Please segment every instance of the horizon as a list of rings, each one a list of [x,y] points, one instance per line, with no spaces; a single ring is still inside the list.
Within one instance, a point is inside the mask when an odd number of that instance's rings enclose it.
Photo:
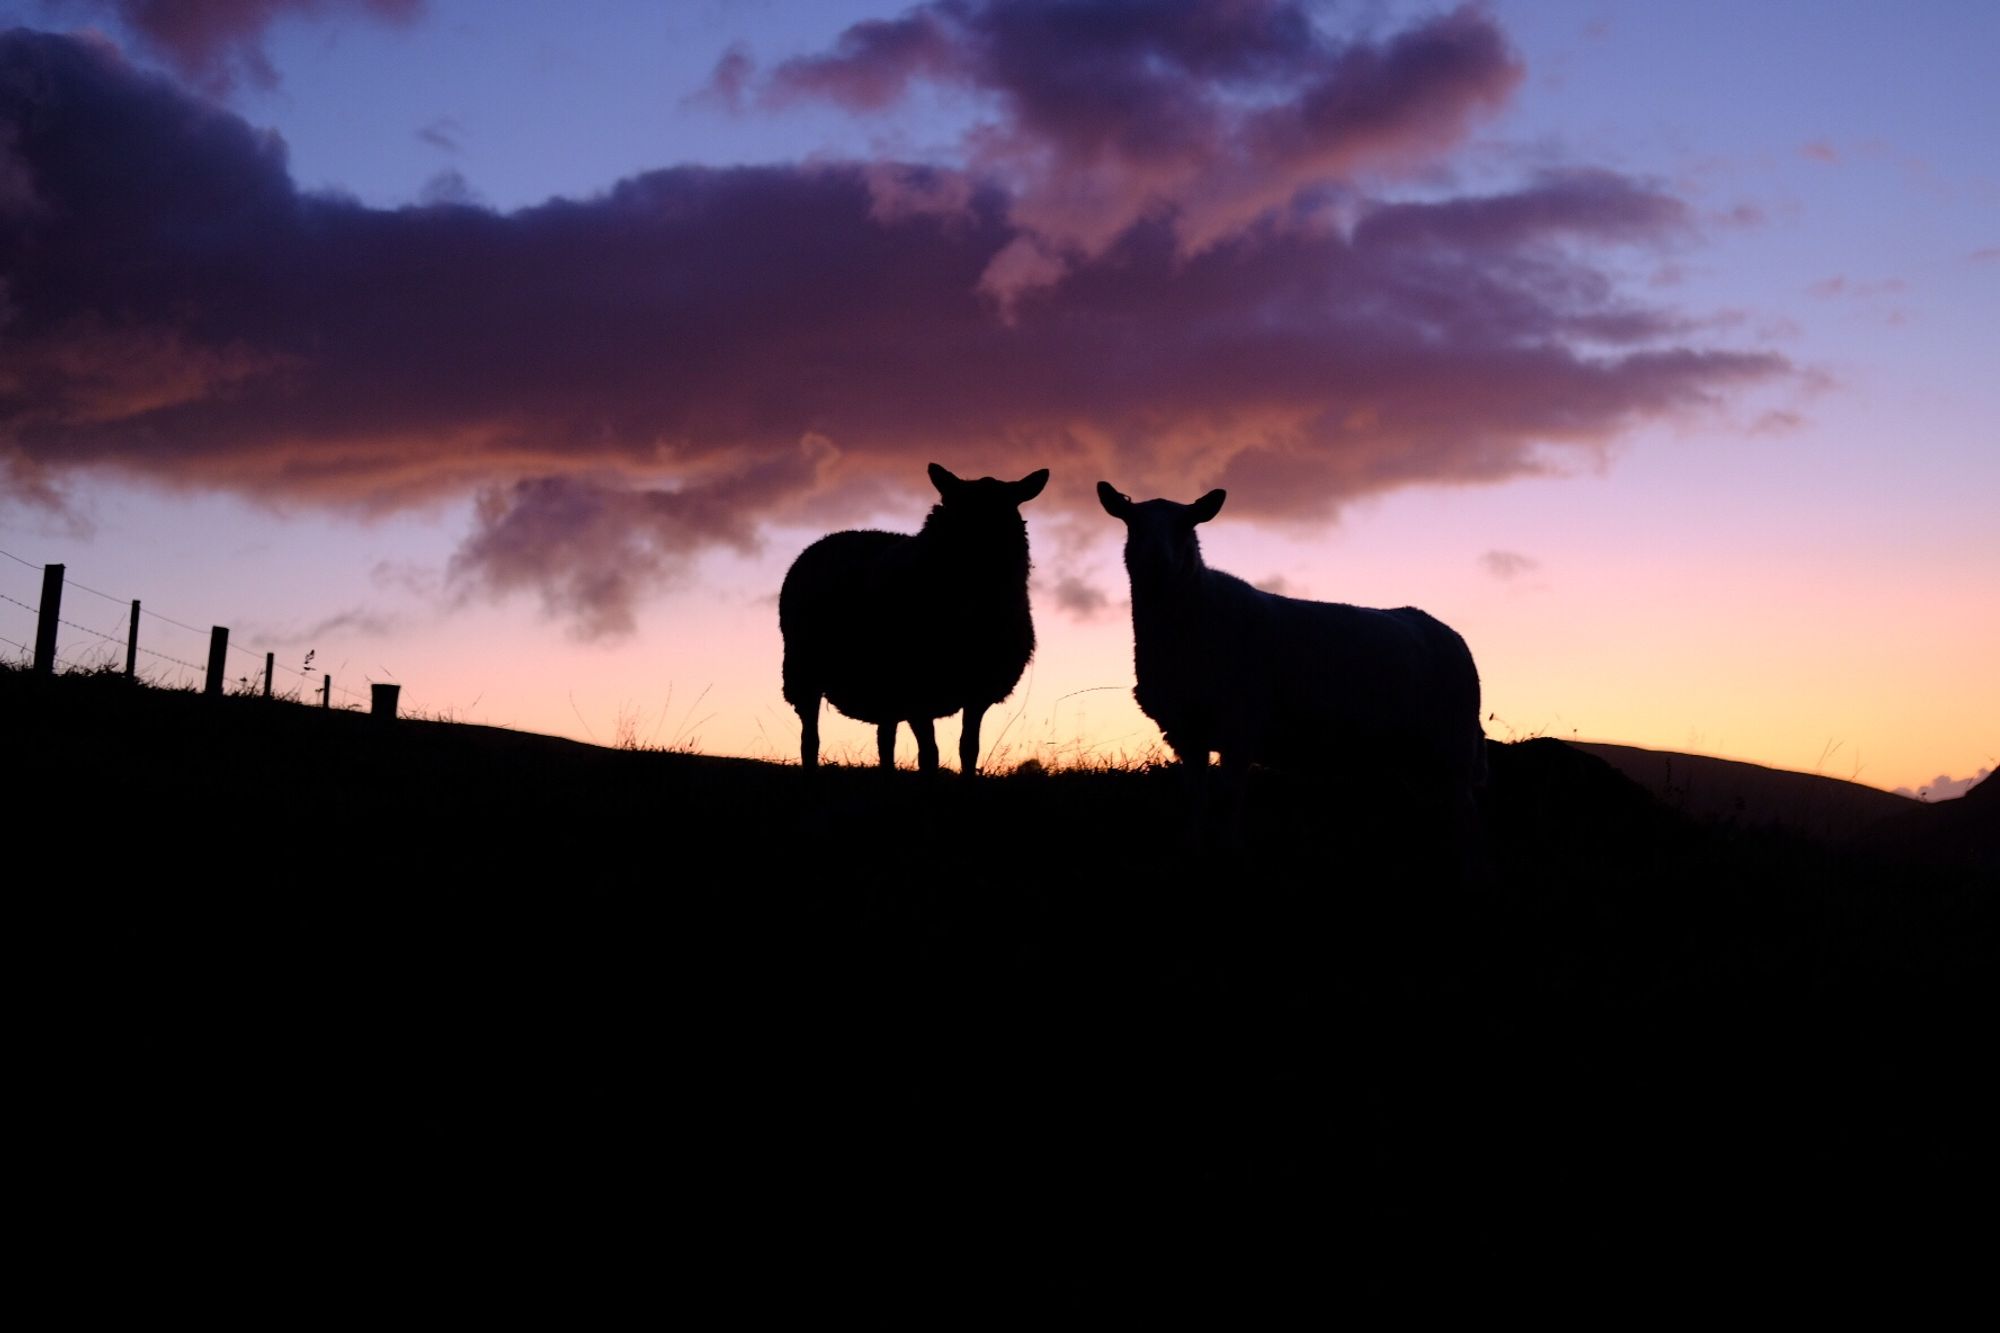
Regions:
[[[116,1],[1,4],[0,103],[0,625],[0,640],[32,643],[37,564],[64,563],[73,584],[153,610],[140,645],[193,664],[208,623],[295,672],[309,650],[344,692],[397,679],[406,710],[608,744],[636,741],[797,762],[798,727],[779,693],[778,580],[805,544],[841,527],[914,531],[933,502],[924,464],[1007,478],[1050,467],[1049,492],[1028,506],[1038,652],[1015,694],[987,716],[988,755],[1047,763],[1146,755],[1161,739],[1131,699],[1131,641],[1118,531],[1090,494],[1100,478],[1139,498],[1231,492],[1201,537],[1208,564],[1293,597],[1431,610],[1472,644],[1492,740],[1548,735],[1726,758],[1894,789],[1964,789],[2000,757],[2000,709],[1985,678],[2000,646],[2000,552],[1985,538],[2000,480],[2000,386],[1985,367],[2000,290],[2000,166],[1983,131],[2000,113],[1981,55],[2000,48],[2000,11],[1975,4],[1841,10],[1604,4],[1368,7],[1361,16],[1275,1],[1231,10],[987,4],[494,8],[453,1],[216,7],[217,24],[185,27]],[[64,599],[63,655],[84,661],[127,615],[88,592]],[[829,757],[870,755],[873,728],[828,715]],[[1810,24],[1805,60],[1760,59]]]

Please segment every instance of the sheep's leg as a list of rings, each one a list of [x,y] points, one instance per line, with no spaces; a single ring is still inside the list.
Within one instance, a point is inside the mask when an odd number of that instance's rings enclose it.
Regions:
[[[820,747],[819,725],[820,699],[816,695],[809,704],[802,701],[793,703],[801,722],[801,762],[804,769],[810,770],[817,767]]]
[[[885,769],[893,769],[895,765],[895,748],[898,723],[891,722],[878,725],[877,734],[878,764]]]
[[[921,773],[936,774],[939,762],[939,752],[935,736],[934,720],[927,718],[912,718],[909,723],[916,740],[918,751],[918,766]]]
[[[960,768],[962,776],[971,777],[977,774],[980,748],[980,730],[987,705],[969,705],[964,709],[959,747]]]
[[[1206,748],[1198,749],[1174,745],[1184,779],[1183,784],[1187,808],[1186,837],[1192,847],[1199,848],[1205,840],[1210,753]]]

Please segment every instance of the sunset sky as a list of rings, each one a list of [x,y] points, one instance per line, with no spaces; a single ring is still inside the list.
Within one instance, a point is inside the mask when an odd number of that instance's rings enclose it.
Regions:
[[[1451,7],[1244,0],[654,3],[650,0],[0,0],[0,263],[0,552],[0,653],[32,643],[41,562],[69,566],[66,619],[122,641],[129,597],[188,626],[230,625],[234,642],[363,696],[371,679],[402,682],[405,709],[531,730],[796,760],[798,724],[780,697],[776,588],[800,548],[839,526],[914,530],[932,500],[926,462],[972,477],[1053,473],[1030,518],[1039,652],[1019,690],[985,722],[994,760],[1140,757],[1159,737],[1134,704],[1120,526],[1096,506],[1100,477],[1138,498],[1230,491],[1203,544],[1209,563],[1291,596],[1427,609],[1460,630],[1478,658],[1495,739],[1551,734],[1698,752],[1948,794],[2000,757],[2000,138],[2000,4],[1537,1]],[[203,636],[148,618],[141,643],[170,659],[204,660]],[[871,728],[830,718],[828,755],[872,755]],[[67,628],[59,652],[85,664],[122,649]],[[157,679],[195,674],[146,656]]]

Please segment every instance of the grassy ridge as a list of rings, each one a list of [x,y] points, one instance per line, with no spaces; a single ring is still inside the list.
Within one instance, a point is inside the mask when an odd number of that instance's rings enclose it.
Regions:
[[[1245,854],[1189,850],[1175,774],[1150,771],[1025,775],[977,783],[596,748],[480,727],[406,721],[0,675],[16,845],[30,830],[62,847],[36,892],[66,920],[47,953],[63,984],[46,1005],[64,1121],[92,1185],[131,1202],[221,1198],[228,1216],[308,1216],[313,1229],[367,1224],[408,1240],[444,1217],[454,1235],[498,1233],[631,1246],[667,1211],[696,1220],[718,1264],[744,1257],[727,1238],[842,1227],[855,1208],[887,1204],[921,1235],[1018,1214],[1032,1218],[1036,1274],[1093,1278],[1093,1228],[1147,1219],[1193,1230],[1269,1224],[1266,1254],[1330,1266],[1359,1289],[1402,1290],[1446,1262],[1528,1290],[1680,1271],[1685,1281],[1866,1252],[1949,1279],[1966,1261],[1987,1168],[1995,880],[1980,865],[1696,821],[1560,741],[1495,746],[1489,873],[1468,889],[1434,829],[1378,792],[1258,773]],[[268,1235],[221,1221],[219,1234],[281,1263]]]

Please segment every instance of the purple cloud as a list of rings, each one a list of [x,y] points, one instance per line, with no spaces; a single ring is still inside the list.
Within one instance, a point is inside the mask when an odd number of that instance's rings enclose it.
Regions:
[[[244,78],[258,87],[275,87],[279,79],[262,46],[271,23],[284,16],[323,18],[348,13],[394,23],[412,22],[424,9],[424,0],[43,0],[43,7],[56,16],[114,20],[144,49],[156,56],[193,85],[213,95],[227,94]]]
[[[1003,307],[984,285],[997,267],[1053,244],[1010,176],[891,161],[645,172],[592,197],[499,214],[447,178],[425,206],[386,211],[297,189],[280,139],[87,41],[17,30],[0,47],[0,470],[44,487],[90,469],[244,494],[381,510],[446,496],[480,495],[477,523],[453,567],[462,591],[535,591],[589,635],[629,626],[636,598],[708,545],[750,550],[770,520],[840,521],[887,494],[912,495],[933,458],[971,476],[1055,468],[1050,511],[1091,513],[1099,475],[1160,495],[1230,486],[1233,510],[1291,517],[1328,514],[1353,497],[1411,484],[1491,481],[1538,470],[1550,444],[1595,448],[1630,425],[1715,407],[1739,390],[1794,373],[1780,356],[1705,346],[1698,321],[1630,298],[1592,258],[1594,248],[1682,245],[1697,225],[1674,196],[1606,171],[1547,172],[1508,192],[1386,202],[1338,180],[1346,221],[1292,199],[1189,247],[1185,212],[1139,211],[1092,249],[1059,247]],[[1402,140],[1432,121],[1351,68],[1427,70],[1464,107],[1498,37],[1468,13],[1365,49],[1308,47],[1309,61],[1254,27],[1202,50],[1193,8],[1166,7],[1153,57],[1127,71],[1144,102],[1151,65],[1246,93],[1263,70],[1280,92],[1359,79],[1322,139]],[[1146,156],[1112,108],[1057,156],[1100,142],[1121,163]],[[1197,99],[1194,115],[1238,142],[1275,110],[1216,109]],[[1116,16],[1101,41],[1119,47],[1140,7]],[[1021,76],[1048,117],[1060,91]],[[1245,5],[1280,26],[1290,7]]]
[[[1478,120],[1500,109],[1521,79],[1522,67],[1489,17],[1471,6],[1420,22],[1382,41],[1342,41],[1321,30],[1299,0],[1246,0],[1222,6],[1201,0],[1157,0],[1144,6],[1107,0],[933,0],[892,21],[870,21],[848,28],[830,53],[788,60],[769,73],[760,100],[767,106],[818,97],[862,113],[894,106],[922,81],[996,100],[1000,114],[975,130],[966,149],[977,170],[1008,185],[1020,242],[989,275],[989,287],[1001,298],[1057,278],[1070,251],[1098,254],[1136,221],[1170,215],[1185,247],[1204,247],[1310,188],[1368,171],[1394,173],[1421,169],[1461,142]],[[717,72],[717,86],[740,87],[749,78],[740,60]]]

